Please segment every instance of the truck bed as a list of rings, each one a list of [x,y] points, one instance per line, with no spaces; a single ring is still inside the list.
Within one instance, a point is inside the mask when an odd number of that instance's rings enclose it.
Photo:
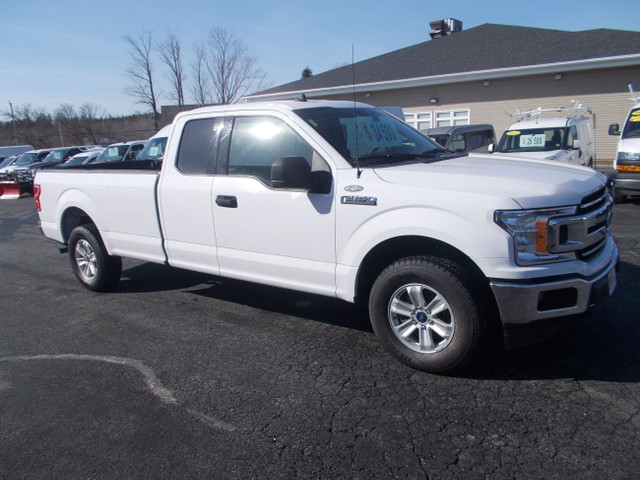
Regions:
[[[45,169],[36,174],[35,185],[41,185],[40,200],[42,206],[40,225],[44,234],[50,238],[65,243],[70,232],[65,226],[65,216],[73,217],[84,216],[99,229],[107,251],[112,255],[127,256],[155,262],[163,262],[165,257],[162,247],[162,238],[157,214],[156,199],[156,189],[159,170],[150,162],[118,162],[118,163],[89,166]],[[79,210],[75,205],[83,205],[83,210]]]

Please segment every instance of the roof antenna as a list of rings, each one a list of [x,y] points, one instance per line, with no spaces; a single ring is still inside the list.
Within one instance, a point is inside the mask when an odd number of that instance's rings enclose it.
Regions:
[[[301,102],[305,102],[307,101],[307,97],[306,96],[304,93],[301,93],[296,99],[296,100]]]
[[[360,167],[359,158],[359,148],[358,141],[359,133],[358,135],[357,114],[356,85],[355,70],[355,59],[354,61],[355,53],[354,54],[355,49],[354,44],[352,44],[352,74],[353,96],[354,121],[355,133],[355,143],[356,145],[355,160],[357,172],[357,179],[361,178],[362,171]]]

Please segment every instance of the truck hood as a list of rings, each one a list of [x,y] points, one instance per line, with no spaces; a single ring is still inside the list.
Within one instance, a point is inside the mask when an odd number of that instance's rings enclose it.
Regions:
[[[495,154],[505,158],[532,159],[537,160],[544,160],[553,157],[564,156],[567,152],[567,150],[558,149],[560,150],[547,151],[533,152],[511,153],[505,153],[499,152]]]
[[[402,184],[434,190],[444,190],[506,198],[511,198],[524,208],[541,208],[579,204],[584,197],[606,184],[608,178],[603,174],[589,168],[555,162],[489,155],[480,155],[476,154],[429,164],[415,164],[375,169],[376,174],[386,182]]]

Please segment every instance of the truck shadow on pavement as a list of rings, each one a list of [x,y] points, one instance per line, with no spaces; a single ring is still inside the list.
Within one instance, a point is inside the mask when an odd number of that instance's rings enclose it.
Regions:
[[[123,277],[114,292],[137,293],[181,290],[189,294],[236,304],[280,314],[301,318],[366,332],[373,332],[366,308],[332,298],[226,278],[150,263],[144,263],[123,271]]]
[[[640,311],[640,268],[628,262],[621,262],[617,289],[613,297],[605,299],[584,316],[567,319],[548,340],[529,347],[515,350],[505,350],[498,335],[493,335],[472,366],[456,376],[463,378],[476,379],[515,380],[554,379],[598,380],[611,382],[640,383],[640,323],[637,316]],[[122,280],[116,288],[115,293],[131,293],[175,291],[271,312],[369,333],[373,333],[365,306],[353,305],[336,299],[204,274],[150,263],[144,263],[124,270]]]

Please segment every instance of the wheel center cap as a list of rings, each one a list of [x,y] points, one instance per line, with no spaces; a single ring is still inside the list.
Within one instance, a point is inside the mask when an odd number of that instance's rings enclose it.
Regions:
[[[428,319],[428,317],[426,313],[422,311],[419,311],[416,315],[416,319],[419,323],[423,323],[421,324],[427,323]]]

